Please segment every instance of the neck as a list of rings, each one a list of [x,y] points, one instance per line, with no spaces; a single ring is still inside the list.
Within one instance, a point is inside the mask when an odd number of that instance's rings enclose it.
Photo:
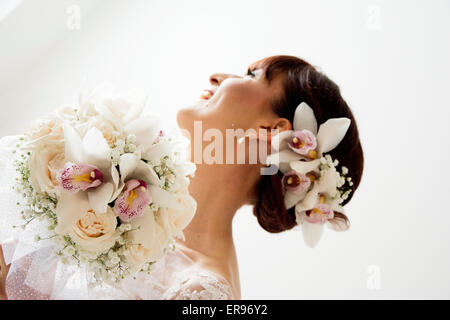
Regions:
[[[234,254],[234,246],[232,234],[232,221],[236,211],[243,205],[248,202],[249,196],[254,188],[254,182],[257,180],[249,175],[254,175],[254,170],[249,169],[249,165],[210,165],[202,164],[197,166],[197,170],[194,177],[191,181],[189,188],[191,194],[197,202],[197,211],[192,221],[184,231],[185,237],[183,244],[189,248],[211,257],[222,258],[227,255]]]

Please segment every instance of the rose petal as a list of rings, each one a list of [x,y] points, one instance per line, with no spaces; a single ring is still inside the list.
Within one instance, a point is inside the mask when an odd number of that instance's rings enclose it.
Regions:
[[[179,238],[184,239],[183,230],[191,221],[195,214],[196,208],[196,202],[190,195],[186,194],[180,194],[179,197],[181,205],[183,209],[181,210],[176,210],[165,208],[160,208],[160,214],[161,220],[165,229],[168,230],[171,236]]]
[[[310,131],[315,135],[317,134],[317,123],[316,119],[314,115],[314,112],[310,106],[304,102],[302,102],[297,107],[295,112],[293,124],[294,130],[301,130],[306,129]]]
[[[82,215],[83,213],[87,211],[91,208],[89,203],[87,194],[84,192],[79,192],[75,194],[62,193],[57,203],[56,210],[57,224],[55,230],[56,234],[64,235]]]
[[[134,219],[131,221],[132,231],[129,232],[129,239],[133,245],[142,245],[145,249],[145,257],[146,262],[157,261],[164,253],[163,249],[167,247],[169,238],[165,231],[155,220],[153,212],[147,207],[143,215]]]
[[[126,113],[123,119],[123,123],[127,124],[128,123],[140,117],[146,105],[147,105],[148,98],[147,94],[143,96],[139,96],[129,97],[131,101],[131,106],[130,110]]]
[[[326,122],[320,125],[319,130],[317,136],[318,149],[319,155],[330,151],[336,147],[341,141],[344,137],[350,125],[350,119],[343,117],[345,118],[335,118],[327,120]]]
[[[156,223],[153,212],[148,208],[146,208],[143,215],[141,217],[137,217],[131,221],[132,229],[133,231],[129,231],[129,236],[132,241],[131,242],[135,244],[139,244],[147,248],[151,248],[155,245],[153,244],[156,225]]]
[[[72,240],[85,250],[98,254],[107,252],[115,243],[119,235],[116,231],[117,221],[116,216],[109,206],[107,212],[100,214],[90,210],[88,212],[84,211],[80,220],[76,222],[76,224],[70,228],[68,234]]]

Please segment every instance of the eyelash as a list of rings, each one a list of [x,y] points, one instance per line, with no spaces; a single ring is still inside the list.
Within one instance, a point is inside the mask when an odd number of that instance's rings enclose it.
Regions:
[[[248,68],[247,75],[250,75],[251,77],[255,77],[256,75],[254,71],[249,69]]]

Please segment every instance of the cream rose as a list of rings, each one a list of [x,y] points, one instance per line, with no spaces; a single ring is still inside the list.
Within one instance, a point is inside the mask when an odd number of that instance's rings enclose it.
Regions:
[[[73,195],[62,194],[58,202],[56,211],[57,217],[57,225],[55,232],[61,235],[69,235],[72,240],[85,250],[98,254],[106,251],[114,245],[119,236],[119,232],[116,231],[117,223],[116,215],[109,206],[105,213],[97,213],[90,207],[87,195],[83,192],[79,192]]]
[[[180,206],[169,208],[163,207],[158,210],[157,219],[168,233],[171,237],[184,238],[183,231],[191,221],[195,214],[196,208],[196,201],[189,194],[181,193],[175,194],[176,198],[176,203]]]
[[[116,229],[117,223],[116,217],[110,207],[106,213],[100,214],[97,213],[91,209],[84,212],[80,218],[75,223],[69,231],[69,234],[72,240],[86,250],[93,252],[102,252],[112,247],[117,239]]]
[[[24,147],[32,152],[29,161],[30,174],[31,182],[36,191],[41,192],[46,192],[51,195],[56,196],[60,195],[56,178],[57,171],[64,167],[65,159],[64,134],[63,129],[63,120],[69,118],[71,109],[67,107],[62,107],[54,115],[41,119],[34,123],[27,135],[27,142]]]
[[[37,120],[31,127],[29,131],[26,135],[28,140],[26,147],[30,149],[37,148],[41,148],[46,146],[50,144],[62,144],[64,141],[64,135],[62,126],[63,122],[56,116],[49,116],[49,117]]]
[[[39,192],[46,192],[50,195],[56,196],[60,196],[59,183],[56,178],[58,171],[64,168],[65,160],[65,152],[64,145],[59,143],[50,143],[40,147],[39,150],[33,150],[29,159],[30,177],[33,188]]]
[[[129,231],[127,239],[128,247],[126,254],[128,255],[128,259],[136,266],[141,266],[145,263],[155,261],[161,258],[164,253],[163,249],[169,247],[170,237],[160,224],[155,220],[153,212],[148,208],[145,211],[143,216],[136,218],[131,221],[132,231]]]
[[[83,122],[84,121],[89,118],[101,115],[103,117],[116,125],[124,125],[131,121],[136,119],[141,115],[146,103],[147,97],[145,96],[131,91],[127,92],[116,92],[110,85],[103,85],[97,87],[81,96],[80,103],[80,113]]]
[[[117,139],[116,134],[121,134],[123,130],[120,126],[111,122],[104,118],[100,115],[97,115],[90,118],[84,123],[80,126],[76,128],[80,134],[83,138],[89,130],[94,127],[98,129],[102,134],[109,146],[113,147]]]

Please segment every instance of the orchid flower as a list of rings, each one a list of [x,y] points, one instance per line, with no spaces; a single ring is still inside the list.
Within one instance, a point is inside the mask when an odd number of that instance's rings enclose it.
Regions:
[[[320,173],[321,159],[324,153],[331,151],[342,141],[350,124],[350,119],[344,117],[329,119],[317,128],[317,121],[312,110],[306,103],[302,102],[298,106],[295,112],[293,124],[293,130],[284,131],[272,138],[272,147],[274,151],[267,159],[267,165],[276,164],[284,174],[283,183],[285,194],[285,208],[289,209],[295,206],[296,220],[297,224],[302,226],[302,231],[305,242],[308,246],[313,247],[317,244],[323,233],[325,223],[335,230],[345,230],[348,226],[343,218],[343,207],[339,205],[337,194],[337,188],[339,176],[334,166]]]
[[[271,144],[273,153],[267,157],[267,165],[277,164],[282,172],[289,171],[289,162],[301,160],[308,161],[320,158],[324,154],[334,149],[341,141],[344,137],[350,124],[350,119],[344,117],[329,119],[318,127],[317,121],[311,108],[304,101],[297,106],[294,116],[293,125],[293,130],[287,130],[281,132],[272,138]]]
[[[164,184],[151,166],[142,160],[136,155],[131,153],[127,153],[120,156],[119,164],[120,178],[123,192],[116,201],[114,209],[117,215],[124,221],[129,221],[142,215],[144,211],[144,207],[152,201],[156,206],[179,210],[183,208],[180,204],[180,199],[178,199],[176,194],[163,189]],[[173,164],[177,176],[182,177],[194,174],[195,166]]]
[[[70,192],[78,190],[86,190],[91,208],[98,213],[102,213],[106,212],[108,203],[115,199],[120,192],[124,185],[119,185],[119,174],[116,168],[112,165],[110,156],[111,150],[102,134],[97,128],[93,127],[81,138],[77,131],[73,127],[68,124],[64,124],[65,154],[66,162],[66,168],[59,176],[61,180],[63,189]]]
[[[150,202],[150,196],[147,190],[147,183],[142,180],[131,179],[126,182],[124,188],[123,194],[118,197],[115,202],[114,210],[119,217],[120,217],[122,221],[128,222],[137,217],[142,216],[145,208]]]
[[[297,224],[302,226],[302,232],[305,243],[311,247],[315,247],[322,236],[325,224],[337,231],[343,231],[349,228],[345,219],[343,218],[344,212],[344,208],[340,205],[337,187],[340,176],[335,167],[331,167],[319,173],[319,166],[316,162],[321,160],[319,159],[307,162],[299,161],[289,163],[295,174],[302,175],[311,179],[312,188],[308,191],[298,195],[289,190],[286,191],[285,198],[285,204],[287,209],[295,207],[296,220]]]
[[[59,172],[56,177],[60,184],[63,190],[72,193],[78,192],[80,190],[85,191],[90,188],[94,188],[100,185],[103,181],[103,176],[102,172],[98,170],[95,166],[84,164],[76,164],[69,162],[67,162],[64,169]]]

